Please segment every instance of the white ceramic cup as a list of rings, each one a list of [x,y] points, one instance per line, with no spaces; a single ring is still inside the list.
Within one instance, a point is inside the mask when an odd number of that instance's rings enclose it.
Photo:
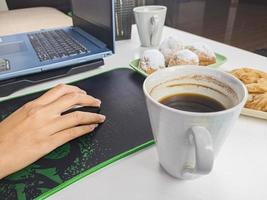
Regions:
[[[170,174],[175,177],[183,179],[189,179],[210,173],[213,167],[214,159],[221,147],[234,124],[238,118],[247,98],[247,91],[245,86],[238,79],[227,73],[217,70],[208,68],[193,66],[181,66],[177,67],[172,67],[160,70],[147,77],[143,85],[143,89],[146,97],[146,101],[154,137],[158,153],[159,161],[163,168]],[[183,111],[171,108],[160,103],[159,102],[162,98],[176,94],[181,94],[188,93],[201,94],[212,98],[223,104],[226,110],[216,112],[202,113]]]
[[[140,6],[142,7],[137,7],[133,9],[136,23],[137,25],[141,46],[146,47],[155,47],[159,45],[161,39],[163,27],[164,26],[167,8],[164,6]]]

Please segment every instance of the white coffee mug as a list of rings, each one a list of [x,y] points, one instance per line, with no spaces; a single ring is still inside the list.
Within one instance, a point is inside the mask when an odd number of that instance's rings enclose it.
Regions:
[[[142,7],[137,7],[133,9],[136,23],[137,25],[140,41],[142,46],[145,47],[155,47],[159,45],[161,39],[163,27],[164,26],[167,8],[164,6],[140,6]]]
[[[160,70],[147,77],[143,85],[148,111],[158,153],[159,161],[162,166],[167,172],[175,177],[183,179],[188,179],[207,174],[212,170],[214,159],[221,147],[234,124],[238,118],[247,98],[247,91],[245,86],[237,79],[228,73],[213,69],[194,66],[181,66],[177,67],[172,67]],[[226,109],[222,111],[205,113],[190,112],[174,109],[158,102],[164,98],[177,94],[187,94],[185,93],[205,95],[214,99],[221,103]]]

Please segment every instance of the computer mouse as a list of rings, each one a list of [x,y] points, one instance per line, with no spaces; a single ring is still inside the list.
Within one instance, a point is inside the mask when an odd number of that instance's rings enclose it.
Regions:
[[[85,112],[96,113],[100,113],[100,107],[84,106],[75,106],[66,111],[61,114],[62,115],[64,115],[72,112],[79,111]]]

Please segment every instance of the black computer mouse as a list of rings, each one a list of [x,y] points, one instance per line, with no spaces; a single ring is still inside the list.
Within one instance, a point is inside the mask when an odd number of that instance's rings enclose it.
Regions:
[[[84,106],[76,106],[62,113],[61,115],[63,115],[73,112],[78,111],[87,112],[96,113],[100,113],[100,107]]]

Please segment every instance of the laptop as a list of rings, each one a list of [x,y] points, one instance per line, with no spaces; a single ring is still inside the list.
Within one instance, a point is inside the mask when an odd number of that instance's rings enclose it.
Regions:
[[[44,30],[33,32],[11,35],[0,37],[0,81],[12,78],[40,72],[64,67],[79,63],[82,63],[103,58],[114,53],[114,4],[113,0],[72,0],[72,14],[73,26],[54,29]]]

